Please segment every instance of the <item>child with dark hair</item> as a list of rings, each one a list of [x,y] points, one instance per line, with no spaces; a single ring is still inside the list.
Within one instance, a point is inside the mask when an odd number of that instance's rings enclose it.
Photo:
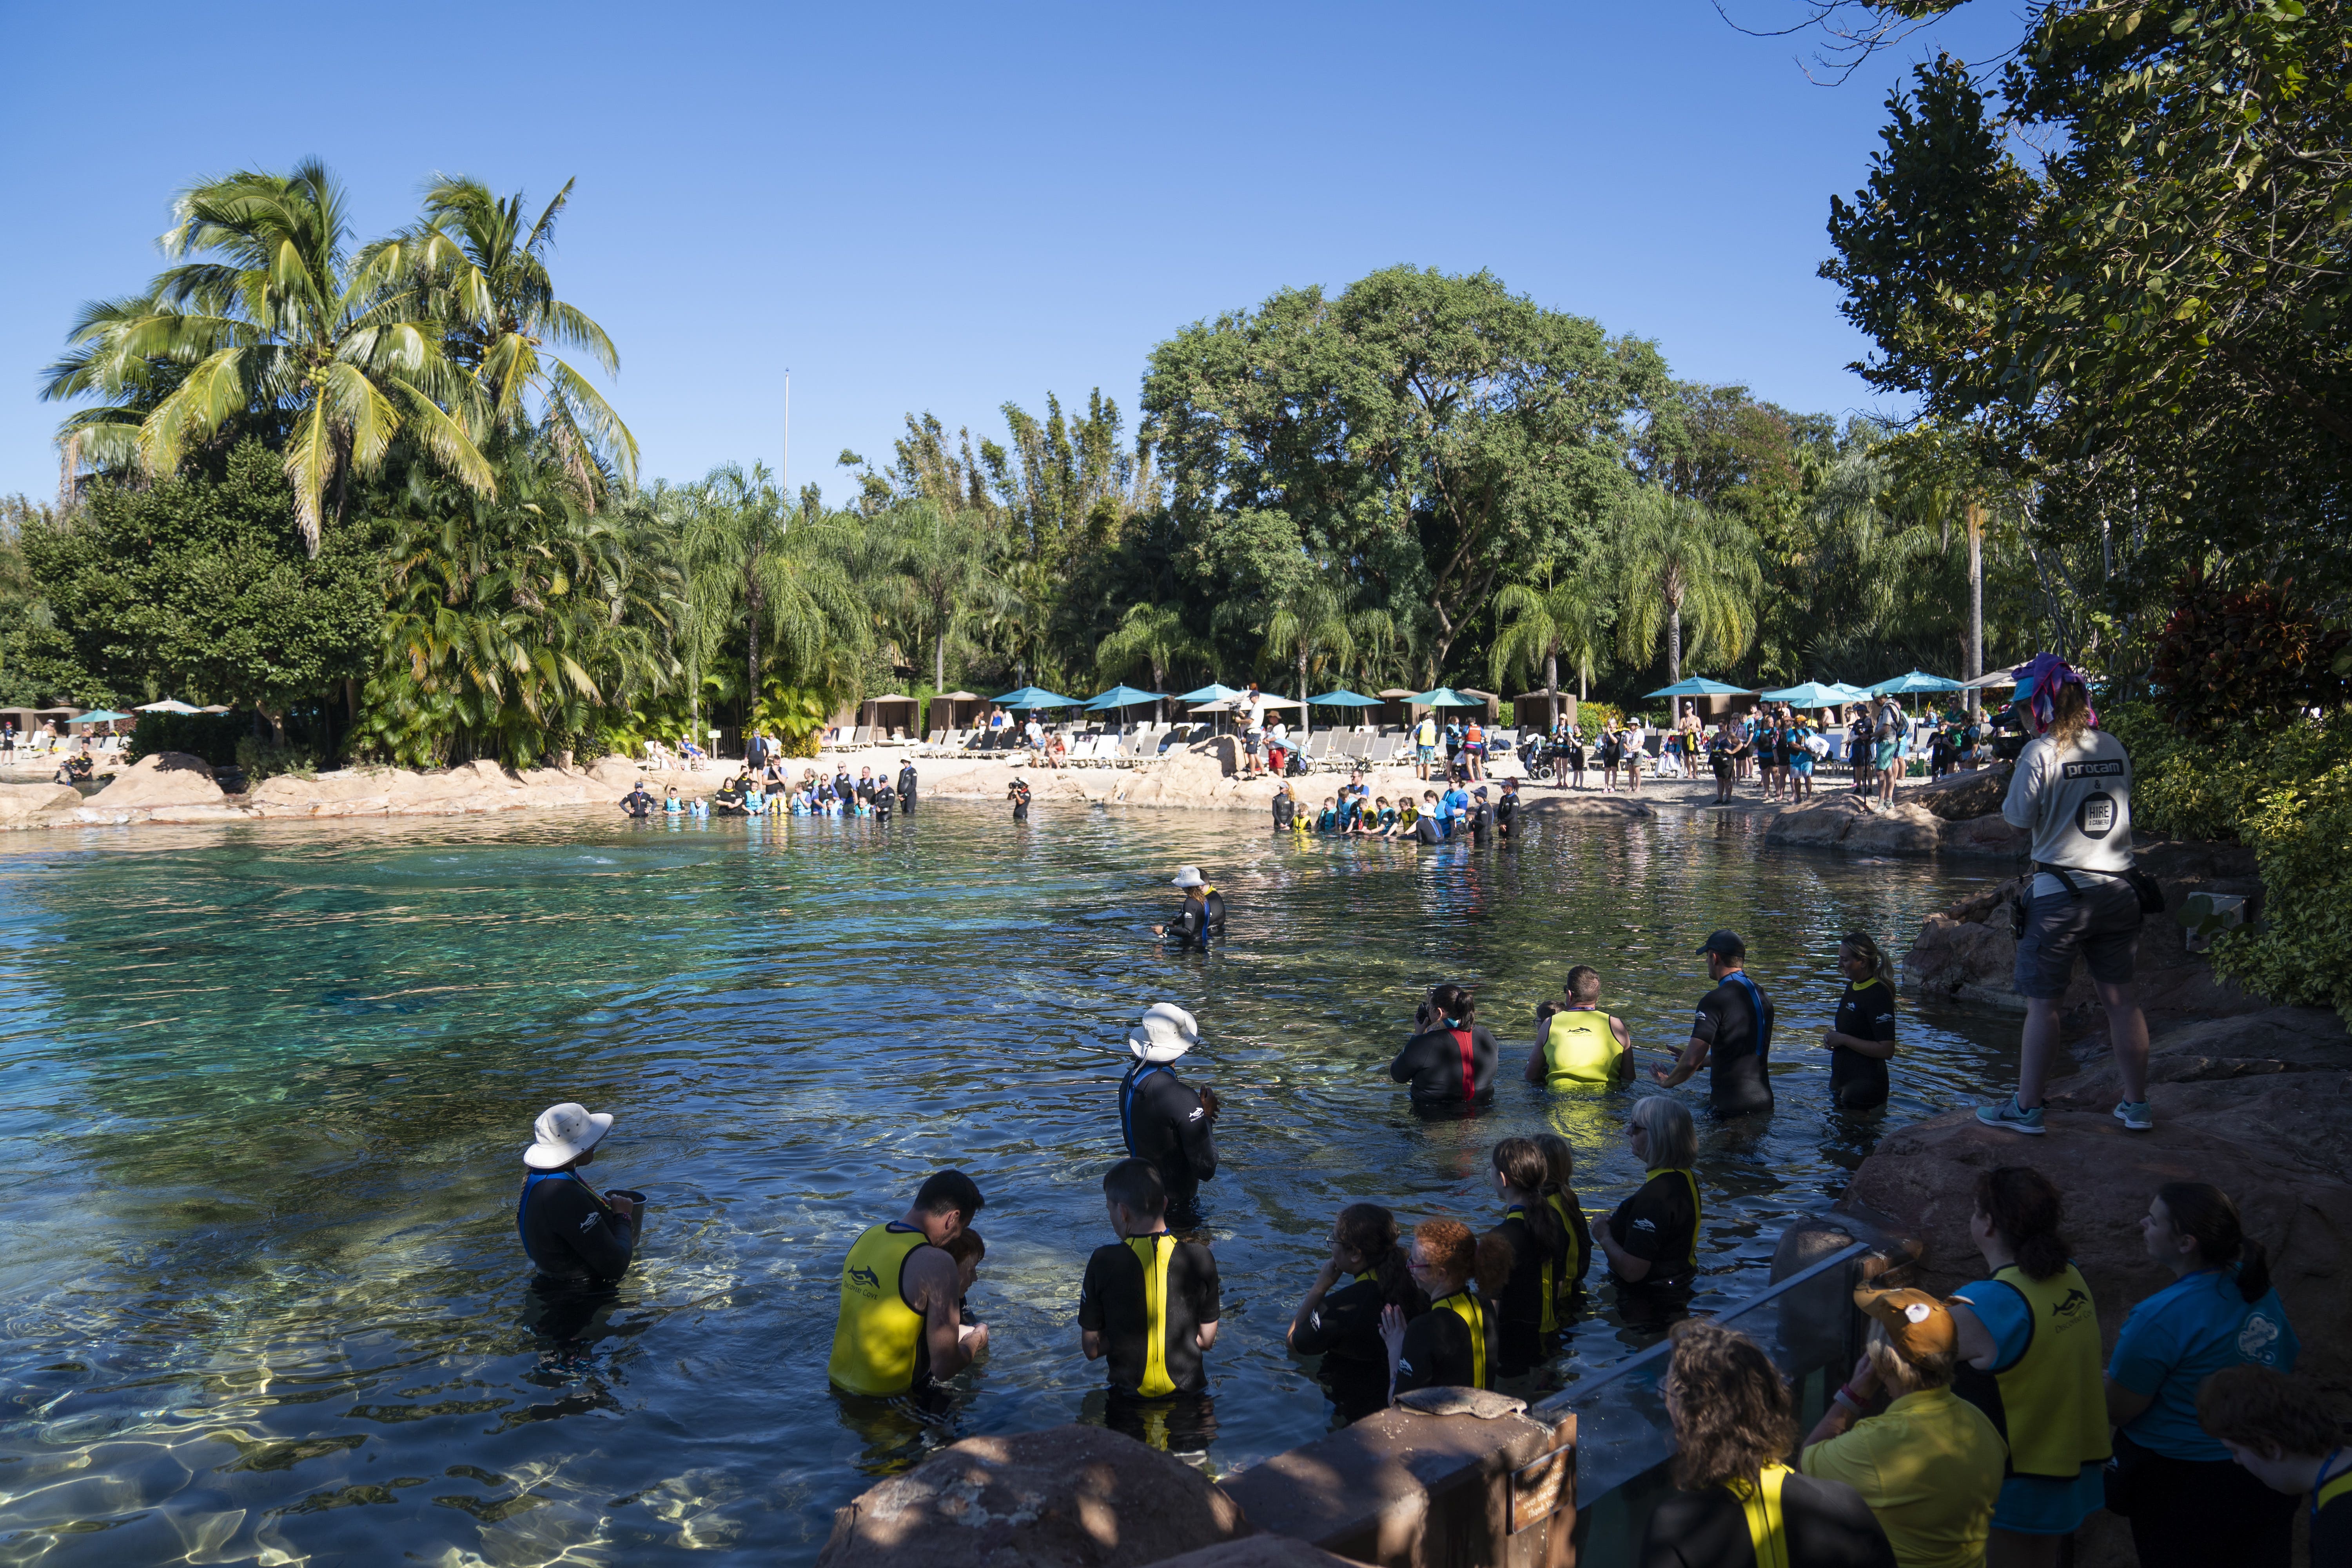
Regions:
[[[1954,1392],[1984,1412],[2010,1447],[2009,1470],[1994,1510],[1989,1560],[2000,1563],[2056,1564],[2068,1537],[2105,1503],[2104,1468],[2111,1453],[2108,1415],[2100,1370],[2101,1339],[2095,1302],[2062,1235],[2063,1205],[2055,1186],[2037,1170],[2010,1166],[1987,1171],[1978,1180],[1969,1232],[1990,1268],[1989,1277],[1962,1287],[1948,1302],[1958,1341]]]
[[[1549,1164],[1542,1149],[1530,1138],[1514,1137],[1499,1141],[1491,1151],[1492,1179],[1505,1208],[1505,1219],[1489,1234],[1506,1242],[1511,1252],[1509,1273],[1494,1298],[1497,1319],[1499,1372],[1506,1376],[1523,1374],[1549,1357],[1557,1344],[1559,1285],[1571,1265],[1575,1242],[1559,1215],[1543,1201],[1550,1184]]]
[[[1089,1362],[1107,1358],[1112,1391],[1152,1400],[1178,1393],[1199,1394],[1207,1388],[1202,1356],[1215,1341],[1220,1315],[1220,1288],[1215,1262],[1208,1247],[1175,1237],[1166,1227],[1168,1195],[1158,1169],[1146,1160],[1129,1158],[1113,1164],[1103,1180],[1106,1205],[1118,1242],[1096,1249],[1086,1269],[1078,1311],[1083,1352]]]
[[[2116,1426],[2116,1465],[2107,1488],[2107,1507],[2128,1518],[2142,1568],[2228,1562],[2252,1568],[2285,1568],[2291,1554],[2293,1505],[2252,1476],[2200,1423],[2196,1400],[2208,1377],[2243,1363],[2292,1373],[2300,1342],[2271,1283],[2265,1249],[2244,1234],[2239,1210],[2226,1193],[2206,1183],[2180,1182],[2160,1186],[2139,1226],[2148,1256],[2175,1276],[2175,1282],[2137,1305],[2126,1318],[2106,1368],[2105,1411]]]
[[[1558,1134],[1543,1133],[1532,1140],[1545,1156],[1549,1182],[1545,1190],[1545,1203],[1558,1216],[1570,1237],[1571,1252],[1563,1268],[1557,1292],[1561,1322],[1567,1321],[1569,1302],[1582,1287],[1594,1251],[1588,1220],[1574,1188],[1574,1152],[1568,1141]]]
[[[2344,1446],[2342,1422],[2315,1390],[2277,1372],[2249,1363],[2213,1373],[2200,1387],[2197,1406],[2200,1424],[2255,1480],[2290,1498],[2307,1498],[2310,1510],[2309,1562],[2316,1568],[2352,1563],[2352,1448]]]
[[[1331,1251],[1290,1324],[1286,1341],[1294,1354],[1321,1356],[1321,1379],[1343,1421],[1352,1423],[1389,1403],[1390,1371],[1380,1331],[1381,1316],[1388,1306],[1399,1307],[1408,1321],[1429,1310],[1429,1300],[1413,1281],[1408,1254],[1400,1243],[1400,1230],[1392,1213],[1381,1205],[1366,1203],[1349,1205],[1339,1213],[1331,1234]]]

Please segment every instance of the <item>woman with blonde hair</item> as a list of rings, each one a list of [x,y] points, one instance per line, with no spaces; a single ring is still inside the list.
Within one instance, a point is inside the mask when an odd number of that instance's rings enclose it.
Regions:
[[[1797,1443],[1794,1406],[1787,1384],[1762,1348],[1740,1332],[1705,1319],[1677,1324],[1663,1392],[1676,1446],[1672,1474],[1676,1491],[1660,1503],[1650,1520],[1641,1558],[1643,1568],[1688,1568],[1753,1562],[1760,1568],[1894,1568],[1896,1561],[1885,1532],[1861,1496],[1848,1485],[1797,1473],[1785,1463]]]
[[[1868,933],[1856,929],[1841,939],[1838,965],[1847,983],[1832,1024],[1822,1029],[1822,1045],[1831,1051],[1831,1093],[1833,1103],[1842,1110],[1861,1110],[1885,1105],[1890,1091],[1887,1063],[1895,1054],[1895,972],[1890,959]]]

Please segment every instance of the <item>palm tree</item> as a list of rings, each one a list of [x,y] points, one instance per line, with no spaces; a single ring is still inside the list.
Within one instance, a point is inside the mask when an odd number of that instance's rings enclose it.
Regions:
[[[1265,624],[1265,646],[1270,656],[1295,658],[1303,729],[1312,731],[1307,706],[1310,694],[1308,667],[1328,662],[1343,665],[1356,654],[1355,632],[1339,590],[1321,577],[1309,576],[1299,579],[1276,599]]]
[[[1141,601],[1128,607],[1118,626],[1098,642],[1096,651],[1097,670],[1105,677],[1121,674],[1139,664],[1148,668],[1153,691],[1163,689],[1169,669],[1181,660],[1206,658],[1206,645],[1190,627],[1183,613],[1177,605]],[[1164,701],[1155,703],[1155,721],[1164,717]]]
[[[1664,633],[1669,684],[1680,682],[1683,658],[1710,657],[1727,664],[1742,657],[1755,636],[1761,574],[1753,541],[1738,523],[1714,514],[1699,502],[1643,486],[1621,521],[1614,542],[1619,599],[1618,642],[1622,656],[1644,663],[1654,657]]]
[[[934,654],[934,692],[945,691],[944,651],[971,622],[1013,609],[1014,594],[994,573],[994,533],[985,513],[969,508],[950,512],[929,500],[903,502],[887,513],[875,566],[885,589],[902,602],[919,636],[931,644]]]
[[[746,714],[761,700],[763,633],[795,664],[804,668],[822,665],[829,654],[865,647],[871,638],[863,604],[843,564],[849,542],[827,521],[807,522],[780,490],[764,464],[749,469],[730,463],[715,468],[686,498],[679,546],[691,598],[706,609],[698,621],[713,630],[722,623],[708,610],[723,602],[741,615],[747,633]]]
[[[151,476],[174,473],[185,451],[244,420],[285,425],[284,467],[294,494],[296,521],[315,555],[330,483],[340,515],[351,471],[375,472],[397,437],[406,433],[429,460],[481,497],[495,495],[495,479],[471,430],[470,382],[444,349],[440,329],[420,291],[396,287],[383,264],[352,262],[345,194],[323,164],[312,160],[285,176],[247,171],[191,186],[177,198],[175,226],[162,237],[166,255],[184,260],[158,276],[145,296],[91,307],[68,336],[72,350],[52,367],[42,395],[54,401],[91,394],[112,401],[68,417],[59,437],[98,457],[132,455]]]
[[[1498,592],[1493,603],[1498,631],[1490,654],[1492,678],[1498,689],[1507,689],[1511,673],[1540,664],[1551,725],[1559,721],[1559,664],[1563,655],[1570,660],[1578,676],[1580,701],[1584,698],[1598,654],[1600,602],[1591,578],[1580,571],[1560,582],[1548,569],[1545,585],[1508,584]]]
[[[534,220],[527,221],[522,194],[499,198],[478,180],[444,176],[427,187],[425,216],[408,231],[362,250],[362,265],[414,280],[443,327],[446,353],[474,380],[483,409],[499,424],[537,424],[593,502],[592,460],[607,464],[625,486],[634,485],[639,454],[634,436],[583,375],[544,346],[556,343],[585,351],[608,375],[618,373],[618,356],[604,330],[582,311],[557,298],[545,259],[573,185],[569,180]]]

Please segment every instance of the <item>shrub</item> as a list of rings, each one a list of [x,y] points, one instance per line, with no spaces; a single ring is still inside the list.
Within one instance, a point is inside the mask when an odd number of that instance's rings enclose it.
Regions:
[[[2184,734],[2209,734],[2252,726],[2267,729],[2310,708],[2331,709],[2347,700],[2347,652],[2352,652],[2352,630],[2328,623],[2290,600],[2291,584],[2260,584],[2236,591],[2223,590],[2195,571],[2176,586],[2174,609],[2156,640],[2152,677],[2164,692],[2170,722]]]
[[[125,755],[131,763],[168,751],[195,755],[217,769],[237,763],[239,741],[251,735],[254,721],[252,714],[180,714],[161,712],[142,714],[131,738]]]
[[[248,788],[270,777],[287,774],[307,779],[315,776],[320,763],[317,753],[305,747],[283,744],[268,738],[257,738],[248,732],[236,741],[234,751],[234,762],[244,776]]]

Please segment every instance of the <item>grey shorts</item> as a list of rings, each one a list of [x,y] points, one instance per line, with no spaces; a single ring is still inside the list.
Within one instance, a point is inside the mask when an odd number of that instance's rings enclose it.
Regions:
[[[2017,948],[2013,988],[2028,999],[2055,1000],[2063,995],[2071,980],[2077,952],[2084,956],[2093,981],[2118,985],[2132,980],[2134,947],[2144,919],[2135,889],[2122,879],[2077,876],[2083,890],[2080,898],[2063,891],[2031,900],[2024,931]]]

